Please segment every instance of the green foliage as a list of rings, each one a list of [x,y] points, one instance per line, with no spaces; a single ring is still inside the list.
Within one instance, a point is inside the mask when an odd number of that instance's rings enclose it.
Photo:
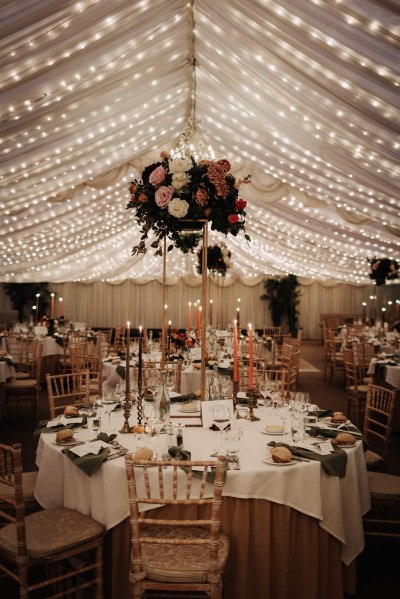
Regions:
[[[31,314],[31,309],[36,303],[36,294],[40,292],[40,300],[39,319],[45,314],[48,306],[50,293],[48,289],[48,283],[5,283],[4,286],[5,293],[9,296],[14,309],[18,310],[19,320],[23,321],[26,316]]]
[[[298,325],[298,312],[297,307],[299,303],[300,292],[297,288],[299,284],[295,275],[289,274],[288,276],[278,279],[266,279],[264,282],[265,292],[261,297],[262,300],[268,301],[274,326],[281,326],[283,318],[287,317],[288,326],[291,334],[295,336]]]

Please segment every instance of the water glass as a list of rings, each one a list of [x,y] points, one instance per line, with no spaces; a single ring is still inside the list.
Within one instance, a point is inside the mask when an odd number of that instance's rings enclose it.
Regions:
[[[240,427],[236,426],[232,426],[231,429],[225,432],[225,445],[227,453],[237,453],[240,451],[241,443],[241,438],[242,436]]]

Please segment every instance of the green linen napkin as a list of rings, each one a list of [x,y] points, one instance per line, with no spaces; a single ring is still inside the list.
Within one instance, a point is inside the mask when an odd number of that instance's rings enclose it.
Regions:
[[[89,476],[91,476],[99,469],[103,462],[107,460],[110,454],[110,448],[102,448],[98,454],[90,454],[83,456],[78,456],[73,452],[66,448],[62,450],[66,456],[74,462],[74,464]],[[95,440],[103,441],[104,443],[111,444],[112,442],[117,436],[116,434],[107,435],[105,432],[99,432]]]
[[[83,456],[78,456],[67,448],[64,448],[62,451],[72,462],[86,474],[90,477],[100,468],[104,461],[106,461],[108,457],[110,452],[110,448],[102,448],[98,454],[90,454]]]
[[[368,446],[364,440],[363,440],[361,431],[354,425],[351,424],[336,430],[330,429],[321,428],[317,426],[311,426],[306,429],[306,433],[314,437],[322,437],[327,439],[334,438],[341,432],[347,432],[355,436],[357,440],[362,440],[363,444],[364,451],[368,450]]]
[[[340,477],[344,477],[346,472],[347,458],[347,453],[338,447],[334,447],[334,453],[323,455],[317,453],[311,450],[273,441],[268,443],[269,446],[274,447],[282,446],[288,448],[294,456],[303,457],[303,458],[312,460],[319,461],[327,474]]]
[[[318,419],[332,416],[333,415],[333,411],[331,409],[328,409],[324,410],[317,410],[316,413]]]
[[[61,424],[51,427],[47,427],[48,420],[40,420],[39,423],[33,433],[34,438],[39,437],[43,433],[53,433],[65,429],[71,429],[80,428],[86,425],[87,420],[86,415],[82,415],[82,423],[73,423],[66,425]]]
[[[5,362],[10,366],[14,366],[15,368],[15,364],[10,357],[6,356],[0,356],[0,362]]]
[[[123,366],[119,365],[116,367],[116,371],[119,376],[124,380],[125,380],[126,370],[127,369]]]
[[[181,395],[174,397],[170,397],[171,403],[185,403],[191,401],[199,401],[200,397],[194,393],[188,393],[190,394]]]
[[[191,460],[191,452],[182,448],[178,448],[177,446],[173,446],[168,449],[168,453],[171,458],[178,460]],[[215,472],[216,471],[212,470],[207,472],[206,478],[207,482],[214,483],[215,477]],[[203,473],[202,472],[193,470],[193,476],[201,478]],[[225,465],[225,468],[224,481],[225,479],[227,468],[227,461]],[[181,468],[187,473],[187,468],[183,467]]]

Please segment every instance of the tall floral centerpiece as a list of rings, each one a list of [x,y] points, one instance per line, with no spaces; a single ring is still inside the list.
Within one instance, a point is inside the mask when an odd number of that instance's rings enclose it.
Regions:
[[[160,161],[147,166],[143,171],[140,179],[132,181],[129,186],[130,198],[127,209],[135,208],[135,218],[141,229],[141,241],[133,247],[132,254],[147,253],[146,241],[150,232],[154,233],[155,237],[150,246],[156,249],[155,255],[162,255],[161,241],[166,237],[172,242],[167,248],[169,252],[174,246],[180,247],[182,230],[186,221],[206,220],[210,222],[212,230],[237,236],[241,231],[245,232],[245,209],[247,202],[239,196],[239,185],[250,181],[250,176],[243,180],[236,181],[230,172],[231,166],[227,160],[196,160],[191,156],[171,156],[163,151]],[[245,233],[245,239],[250,240],[249,236]]]
[[[371,271],[370,269],[369,277],[375,281],[376,286],[381,286],[385,284],[386,280],[393,280],[399,278],[399,265],[397,261],[392,259],[386,258],[378,258],[374,257],[373,259],[369,260]]]
[[[212,272],[216,272],[225,277],[227,269],[231,267],[231,253],[224,242],[207,247],[207,268]],[[198,262],[197,260],[197,272],[202,275],[202,259],[203,247],[197,253]]]

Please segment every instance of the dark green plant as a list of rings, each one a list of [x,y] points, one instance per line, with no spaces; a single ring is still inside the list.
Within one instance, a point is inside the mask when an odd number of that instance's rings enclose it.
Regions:
[[[297,288],[299,284],[296,275],[290,274],[279,279],[266,279],[264,282],[265,292],[261,297],[262,300],[268,301],[274,326],[281,326],[284,318],[286,317],[290,333],[296,335],[298,324],[298,312],[297,307],[299,303],[300,292]]]
[[[39,320],[44,314],[45,316],[49,303],[50,293],[48,289],[48,283],[44,283],[4,283],[4,290],[8,296],[9,296],[14,309],[18,311],[19,320],[23,321],[26,316],[31,314],[31,309],[36,303],[36,294],[40,292],[40,297]]]

